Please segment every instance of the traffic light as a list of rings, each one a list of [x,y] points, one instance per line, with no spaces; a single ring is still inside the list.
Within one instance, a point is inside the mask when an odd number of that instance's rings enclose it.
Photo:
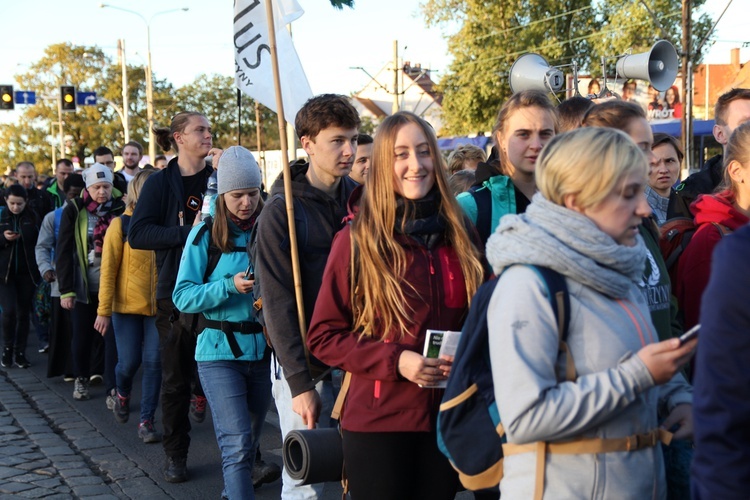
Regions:
[[[64,111],[76,111],[76,93],[75,86],[61,86],[60,90],[62,109]]]
[[[14,90],[12,85],[0,85],[0,109],[5,110],[14,110]]]

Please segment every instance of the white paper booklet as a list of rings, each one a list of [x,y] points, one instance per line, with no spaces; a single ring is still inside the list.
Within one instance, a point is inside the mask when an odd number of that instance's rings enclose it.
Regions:
[[[427,329],[423,352],[423,356],[431,358],[440,358],[453,361],[458,345],[461,333],[460,331],[449,331],[433,330]],[[434,385],[426,386],[430,388],[445,388],[447,384],[447,379]]]

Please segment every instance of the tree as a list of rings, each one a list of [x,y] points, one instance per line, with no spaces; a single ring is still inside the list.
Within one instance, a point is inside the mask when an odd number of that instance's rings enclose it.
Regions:
[[[215,147],[225,148],[239,143],[238,133],[237,98],[237,90],[233,77],[227,76],[202,74],[195,81],[176,90],[171,108],[173,114],[182,110],[193,110],[203,113],[211,123],[213,134],[213,142]],[[242,127],[241,134],[242,144],[251,149],[255,149],[256,137],[255,102],[243,94],[241,118]],[[262,105],[260,109],[262,146],[266,149],[278,149],[280,144],[276,114]]]
[[[60,85],[74,85],[78,89],[95,89],[101,69],[109,65],[109,60],[99,48],[78,46],[65,43],[48,46],[41,59],[30,66],[28,72],[15,78],[21,88],[33,90],[37,93],[37,104],[26,108],[17,124],[3,126],[0,132],[0,144],[5,145],[9,162],[13,163],[23,160],[33,161],[44,172],[51,163],[51,147],[57,137],[58,103]],[[80,107],[76,113],[68,112],[63,113],[64,135],[73,135],[72,154],[82,154],[85,145],[94,137],[100,137],[99,123],[100,115],[98,110],[92,107]]]
[[[38,98],[37,105],[25,107],[17,123],[0,126],[0,150],[6,151],[8,165],[24,160],[33,161],[40,172],[52,172],[52,148],[59,152],[58,125],[58,102],[60,85],[74,85],[78,91],[94,91],[101,98],[96,106],[78,106],[77,112],[66,112],[62,114],[64,135],[73,137],[67,146],[66,157],[77,156],[81,161],[99,146],[107,146],[118,153],[125,142],[121,118],[107,101],[121,108],[122,96],[121,67],[115,64],[97,47],[75,46],[68,43],[49,45],[41,59],[33,63],[25,73],[15,77],[19,87],[36,91]],[[143,68],[127,66],[128,78],[129,110],[131,139],[146,143],[147,131],[145,96],[145,73]],[[168,123],[171,117],[168,113],[172,102],[172,85],[166,81],[156,79],[154,86],[156,123]]]
[[[553,66],[564,65],[575,61],[582,72],[601,74],[600,56],[617,56],[632,48],[634,53],[645,51],[658,39],[667,36],[679,51],[681,31],[680,22],[680,0],[611,0],[607,2],[596,2],[592,0],[508,0],[501,2],[488,2],[480,0],[428,0],[422,5],[428,26],[440,26],[446,30],[455,29],[447,36],[449,51],[454,58],[437,88],[443,93],[444,134],[462,134],[490,130],[498,110],[510,93],[508,75],[513,62],[523,53],[534,52],[544,56]],[[694,23],[693,36],[700,41],[708,29],[711,20],[704,14]],[[610,60],[608,75],[614,74],[614,61]],[[698,9],[705,0],[695,0],[694,5]],[[664,29],[654,28],[655,18]],[[697,63],[700,57],[699,53],[693,60]]]

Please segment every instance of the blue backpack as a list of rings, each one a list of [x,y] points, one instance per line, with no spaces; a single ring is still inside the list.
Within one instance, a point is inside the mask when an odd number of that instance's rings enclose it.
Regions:
[[[462,484],[470,491],[497,487],[503,475],[502,461],[503,457],[502,445],[505,441],[504,431],[495,399],[494,388],[490,363],[487,314],[489,303],[499,278],[493,278],[479,288],[472,300],[472,304],[460,338],[450,375],[437,418],[437,436],[439,448],[458,472]],[[548,268],[539,266],[528,266],[535,270],[546,284],[550,304],[557,320],[561,351],[569,354],[566,343],[569,323],[570,300],[564,276]],[[572,360],[569,356],[566,364],[567,378],[575,377]]]

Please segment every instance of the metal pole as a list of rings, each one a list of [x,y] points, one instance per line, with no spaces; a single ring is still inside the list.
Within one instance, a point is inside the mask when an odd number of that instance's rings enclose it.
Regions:
[[[685,154],[685,166],[690,173],[693,163],[692,132],[692,121],[693,117],[692,106],[692,65],[690,55],[690,44],[692,35],[691,18],[691,0],[682,0],[682,55],[683,85],[682,94],[683,112],[681,120],[681,130],[683,145],[683,150]]]
[[[58,110],[59,139],[60,155],[60,159],[65,158],[64,137],[63,132],[62,109],[62,96],[61,94],[57,100]]]
[[[154,132],[153,88],[152,69],[150,38],[150,23],[146,21],[147,33],[147,87],[147,111],[149,146],[149,162],[153,163],[156,153],[156,148]]]
[[[122,121],[124,132],[124,140],[126,144],[130,141],[128,108],[129,104],[128,97],[128,89],[127,68],[126,61],[125,40],[123,39],[119,40],[121,46],[121,56],[122,78],[122,96],[123,106]]]
[[[51,145],[52,160],[53,168],[57,163],[56,154],[56,150],[53,143]],[[54,126],[54,122],[50,122],[50,136],[54,136],[53,130]]]
[[[394,94],[392,108],[392,114],[398,113],[399,109],[399,90],[398,75],[399,71],[398,54],[398,41],[394,39],[393,46],[393,54],[394,76]]]

